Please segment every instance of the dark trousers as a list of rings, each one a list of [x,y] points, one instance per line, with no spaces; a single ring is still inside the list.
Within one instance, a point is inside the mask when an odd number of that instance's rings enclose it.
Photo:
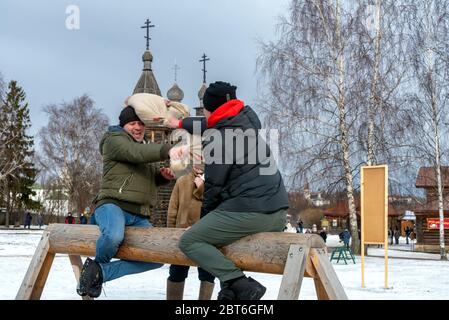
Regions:
[[[170,265],[169,272],[169,276],[168,280],[174,282],[183,282],[188,276],[189,266],[174,265]],[[211,283],[215,283],[214,282],[215,277],[211,274],[203,269],[199,267],[198,268],[198,279],[201,281],[206,281]]]
[[[280,210],[271,214],[266,214],[254,212],[230,212],[219,209],[215,209],[207,214],[197,222],[181,236],[179,243],[179,247],[184,254],[200,266],[220,279],[221,283],[234,279],[245,276],[242,270],[236,267],[233,261],[227,258],[218,248],[234,242],[246,236],[262,232],[281,232],[286,223],[287,210]]]

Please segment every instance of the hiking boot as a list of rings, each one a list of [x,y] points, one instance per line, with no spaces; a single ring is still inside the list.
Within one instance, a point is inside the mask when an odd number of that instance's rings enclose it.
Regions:
[[[265,294],[266,288],[258,282],[250,277],[242,277],[231,284],[229,287],[234,292],[236,300],[260,300],[263,295]]]
[[[99,297],[101,293],[103,280],[102,271],[100,265],[95,261],[89,258],[87,258],[85,262],[81,273],[79,282],[77,288],[77,293],[81,296],[85,296],[87,295],[93,298]]]
[[[230,287],[226,287],[221,290],[220,291],[218,294],[217,300],[236,300],[236,298],[235,294],[232,289],[228,288]]]

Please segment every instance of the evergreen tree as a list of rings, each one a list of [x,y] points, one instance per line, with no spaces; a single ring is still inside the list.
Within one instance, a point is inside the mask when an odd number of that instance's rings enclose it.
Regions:
[[[26,96],[24,90],[13,80],[9,82],[7,93],[4,94],[3,102],[0,108],[0,175],[1,181],[0,188],[3,205],[6,209],[6,218],[5,225],[9,228],[10,218],[10,214],[18,209],[30,209],[37,208],[38,204],[30,199],[32,192],[31,188],[35,181],[37,172],[33,163],[34,149],[33,151],[34,141],[33,137],[28,135],[27,131],[31,126],[28,104],[25,100]]]

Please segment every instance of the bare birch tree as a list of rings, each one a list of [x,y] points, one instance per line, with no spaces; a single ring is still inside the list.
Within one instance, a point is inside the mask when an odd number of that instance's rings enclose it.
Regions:
[[[414,78],[414,85],[410,94],[410,101],[413,107],[413,113],[415,124],[421,128],[420,134],[415,137],[415,151],[420,159],[430,162],[435,169],[437,184],[438,208],[440,223],[440,252],[442,260],[447,260],[444,237],[444,194],[441,169],[442,157],[446,154],[446,162],[448,146],[447,138],[443,144],[442,135],[447,134],[449,87],[449,0],[425,0],[418,2],[409,2],[412,9],[410,20],[410,29],[412,35],[409,48],[413,67],[411,71]]]
[[[401,88],[406,81],[406,38],[404,20],[407,7],[400,1],[386,0],[364,1],[358,1],[355,7],[358,24],[355,31],[358,35],[358,40],[354,45],[358,48],[357,53],[359,58],[354,60],[358,63],[360,90],[355,103],[363,110],[364,115],[359,121],[360,130],[359,134],[361,146],[366,152],[365,162],[369,165],[374,165],[378,163],[387,163],[395,169],[408,164],[401,156],[406,146],[403,142],[405,134],[403,127],[397,125],[405,120],[396,116],[400,114],[404,100]]]
[[[52,177],[60,181],[64,189],[68,190],[70,209],[81,212],[90,204],[98,190],[101,179],[102,169],[102,160],[99,151],[99,142],[108,125],[108,120],[105,114],[95,107],[92,99],[85,94],[69,103],[62,103],[58,105],[49,105],[44,108],[44,112],[48,115],[48,124],[40,130],[41,146],[40,162],[43,170],[50,172]]]
[[[349,9],[347,2],[338,1],[314,0],[306,1],[292,0],[290,7],[290,17],[281,19],[279,40],[275,43],[262,44],[262,54],[258,62],[260,70],[267,76],[269,92],[263,103],[259,103],[259,107],[265,112],[268,126],[276,128],[280,131],[281,144],[280,149],[286,159],[290,164],[294,180],[303,178],[307,175],[311,184],[320,184],[321,189],[345,187],[348,204],[353,250],[359,254],[360,248],[355,199],[354,176],[359,164],[354,162],[354,156],[357,152],[356,130],[354,126],[360,113],[354,106],[353,99],[358,89],[356,65],[353,60],[356,55],[352,43],[355,37],[354,29],[356,22]]]

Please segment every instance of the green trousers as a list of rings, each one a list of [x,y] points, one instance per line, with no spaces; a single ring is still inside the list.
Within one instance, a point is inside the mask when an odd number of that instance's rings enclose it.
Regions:
[[[196,263],[203,269],[214,275],[223,282],[243,276],[243,272],[230,260],[223,255],[217,248],[231,243],[249,235],[261,232],[281,232],[286,224],[286,210],[281,210],[271,214],[267,214],[250,212],[231,212],[220,210],[215,210],[210,212],[202,218],[183,234],[179,242],[179,247],[184,254]]]

